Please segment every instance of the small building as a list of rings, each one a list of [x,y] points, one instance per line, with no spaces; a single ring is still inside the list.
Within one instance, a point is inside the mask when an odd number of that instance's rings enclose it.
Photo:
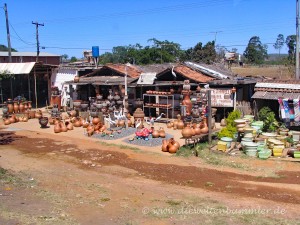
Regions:
[[[19,63],[36,62],[37,53],[35,52],[11,52],[12,59],[12,63]],[[40,52],[38,61],[44,63],[44,64],[59,65],[61,61],[61,57],[62,56],[58,55],[44,52]],[[0,51],[0,63],[9,63],[9,61],[8,52]]]

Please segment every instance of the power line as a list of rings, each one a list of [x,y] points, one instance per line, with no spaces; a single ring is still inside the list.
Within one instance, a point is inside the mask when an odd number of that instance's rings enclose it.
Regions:
[[[28,45],[36,45],[34,43],[28,42],[22,39],[19,35],[14,28],[10,22],[9,24],[10,26],[14,32],[17,36],[19,40]]]
[[[32,22],[32,25],[33,23],[36,27],[36,38],[37,52],[36,62],[38,62],[38,61],[40,50],[39,51],[40,45],[39,40],[38,27],[40,26],[44,26],[44,22],[43,24],[41,24],[37,22]]]

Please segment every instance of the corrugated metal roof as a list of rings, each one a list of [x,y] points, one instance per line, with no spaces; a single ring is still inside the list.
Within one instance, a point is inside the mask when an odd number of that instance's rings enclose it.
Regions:
[[[37,53],[35,52],[11,52],[12,57],[13,56],[20,57],[25,56],[36,57]],[[45,52],[40,52],[39,55],[41,57],[46,57],[44,56],[51,57],[60,57],[60,55],[53,54]],[[8,56],[8,52],[2,51],[0,51],[0,56]]]
[[[276,92],[258,91],[257,92],[256,91],[252,97],[254,99],[263,99],[274,100],[278,100],[279,98],[288,99],[300,99],[300,93],[292,93]]]
[[[34,66],[35,64],[35,62],[30,62],[28,63],[0,63],[0,72],[6,72],[13,74],[29,74]]]
[[[141,74],[137,82],[138,85],[144,85],[153,84],[155,79],[156,79],[156,73],[141,73]]]
[[[300,84],[295,84],[281,83],[265,82],[259,82],[257,83],[256,83],[255,87],[258,88],[274,88],[291,89],[300,89]]]

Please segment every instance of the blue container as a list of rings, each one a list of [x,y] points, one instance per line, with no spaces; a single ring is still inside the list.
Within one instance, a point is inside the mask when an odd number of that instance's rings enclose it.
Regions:
[[[92,57],[96,58],[99,57],[99,46],[92,46]]]

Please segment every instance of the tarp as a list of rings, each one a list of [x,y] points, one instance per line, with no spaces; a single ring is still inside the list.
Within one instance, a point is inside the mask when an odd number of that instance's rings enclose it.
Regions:
[[[35,64],[35,62],[30,62],[28,63],[0,63],[0,73],[7,72],[11,74],[29,74],[32,70]]]
[[[156,79],[156,73],[141,73],[141,74],[137,82],[138,85],[145,85],[154,84],[154,80]]]

